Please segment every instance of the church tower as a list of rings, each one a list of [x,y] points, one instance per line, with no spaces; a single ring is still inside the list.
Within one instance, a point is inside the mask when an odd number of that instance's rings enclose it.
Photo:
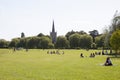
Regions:
[[[56,44],[54,43],[56,43],[57,33],[58,32],[55,32],[54,19],[53,21],[52,28],[52,32],[50,32],[51,40],[52,38],[52,43]]]

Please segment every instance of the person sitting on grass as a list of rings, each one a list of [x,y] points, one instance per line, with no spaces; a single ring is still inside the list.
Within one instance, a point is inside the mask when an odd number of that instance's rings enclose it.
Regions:
[[[95,55],[94,53],[92,54],[91,52],[90,56],[91,58],[96,56]]]
[[[84,58],[83,53],[81,53],[80,56],[81,57],[83,58],[83,56]]]
[[[108,56],[104,65],[107,66],[112,66],[113,65],[109,57]]]

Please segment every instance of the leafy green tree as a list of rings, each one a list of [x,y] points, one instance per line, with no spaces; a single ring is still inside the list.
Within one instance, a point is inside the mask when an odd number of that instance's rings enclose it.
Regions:
[[[96,30],[92,30],[94,31],[89,31],[89,32],[93,39],[93,42],[95,42],[95,37],[99,35],[98,31]]]
[[[91,48],[92,41],[92,37],[90,35],[84,34],[85,35],[80,35],[80,43],[79,44],[81,48],[87,49]]]
[[[106,35],[105,34],[101,34],[101,35],[96,37],[95,40],[96,46],[97,48],[100,47],[102,48],[103,46],[104,48],[105,38]]]
[[[27,49],[31,48],[28,46],[29,41],[31,38],[30,37],[26,37],[25,40],[25,48]]]
[[[69,42],[66,37],[62,36],[58,36],[60,37],[57,37],[56,48],[62,48],[60,49],[69,48]]]
[[[103,33],[103,34],[105,37],[103,49],[106,48],[110,48],[110,39],[111,33],[110,35],[108,29],[105,29]]]
[[[116,52],[117,54],[120,49],[120,30],[116,30],[118,31],[115,31],[112,35],[110,39],[110,43],[112,47],[113,50],[115,50],[115,54]]]
[[[80,39],[80,35],[78,33],[74,33],[76,34],[72,34],[69,38],[70,46],[72,48],[79,48]]]
[[[16,45],[19,47],[27,48],[26,47],[26,39],[24,38],[20,38],[19,41],[20,42]]]
[[[69,38],[71,35],[76,33],[81,35],[88,34],[82,30],[83,31],[73,31],[73,30],[69,32],[64,36],[68,38],[66,39],[69,40]]]
[[[25,35],[22,31],[21,36],[22,39],[23,37],[24,39]]]
[[[9,42],[3,39],[0,39],[0,48],[8,48]]]
[[[41,37],[45,35],[41,33],[40,32],[37,36],[37,37]]]
[[[71,35],[75,33],[75,31],[71,30],[73,31],[68,32],[65,36],[67,39],[68,41],[69,39],[69,38]]]
[[[9,45],[9,47],[18,47],[18,42],[19,44],[20,40],[19,38],[16,38],[12,39],[12,40]]]
[[[30,37],[26,40],[27,42],[27,47],[30,48],[34,48],[32,49],[38,48],[40,39],[40,37]]]
[[[47,37],[41,37],[39,42],[38,45],[39,43],[39,48],[46,49],[47,49],[52,46],[53,46],[52,43],[51,39],[50,39]]]
[[[106,35],[105,41],[105,45],[109,47],[110,45],[110,40],[112,33],[116,31],[116,30],[120,30],[120,12],[119,14],[117,10],[113,18],[109,27],[109,29]]]

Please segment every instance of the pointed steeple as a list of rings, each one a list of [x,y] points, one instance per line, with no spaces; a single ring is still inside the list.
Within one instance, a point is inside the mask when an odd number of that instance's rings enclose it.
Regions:
[[[57,37],[57,32],[55,32],[54,19],[53,21],[52,28],[52,32],[50,32],[51,40],[52,38],[52,43],[54,43],[55,45]]]
[[[55,32],[54,21],[53,19],[52,31],[53,32]]]

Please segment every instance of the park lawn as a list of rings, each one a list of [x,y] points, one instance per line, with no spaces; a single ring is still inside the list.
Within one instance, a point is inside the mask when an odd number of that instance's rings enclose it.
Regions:
[[[95,58],[89,58],[90,53],[92,53],[96,51],[99,52],[98,50],[88,50],[90,51],[82,50],[60,50],[60,52],[64,51],[65,54],[61,55],[53,54],[47,54],[47,50],[32,49],[27,52],[25,50],[17,51],[13,52],[15,51],[8,49],[0,49],[0,80],[120,80],[120,58],[111,58],[112,61],[114,65],[112,66],[103,66],[102,63],[103,65],[105,61],[107,56],[105,55],[96,56]],[[85,57],[84,58],[80,58],[80,53],[83,53]],[[50,50],[48,51],[52,51],[54,50]]]

